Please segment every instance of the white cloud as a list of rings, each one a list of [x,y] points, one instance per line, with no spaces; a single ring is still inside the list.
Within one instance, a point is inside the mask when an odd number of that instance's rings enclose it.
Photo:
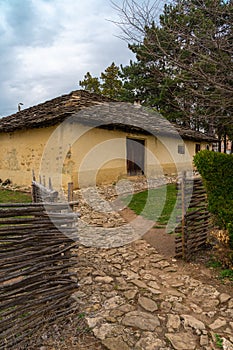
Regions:
[[[109,20],[114,18],[115,14],[108,0],[87,0],[83,2],[76,0],[22,0],[14,0],[10,3],[6,0],[2,0],[0,4],[0,31],[4,39],[0,44],[0,88],[1,92],[0,101],[0,115],[6,115],[16,111],[18,102],[23,102],[25,107],[29,106],[70,91],[79,88],[78,83],[87,71],[97,76],[109,65],[114,61],[117,64],[127,64],[132,55],[125,43],[116,37],[117,29]]]

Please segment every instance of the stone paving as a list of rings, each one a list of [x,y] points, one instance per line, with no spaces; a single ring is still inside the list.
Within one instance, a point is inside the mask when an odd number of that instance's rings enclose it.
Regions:
[[[121,210],[125,208],[126,205],[120,199],[122,195],[131,195],[137,192],[158,187],[165,184],[175,182],[177,178],[164,176],[154,179],[148,179],[138,177],[133,181],[128,181],[127,179],[123,179],[115,185],[104,185],[96,187],[90,187],[74,191],[75,199],[79,201],[79,205],[78,210],[80,214],[80,218],[78,222],[78,237],[81,244],[85,246],[104,248],[117,247],[123,246],[136,240],[141,238],[148,230],[154,226],[154,221],[144,220],[140,215],[129,223],[125,221],[121,214]],[[163,193],[166,197],[166,192]]]
[[[81,221],[86,224],[94,227],[113,228],[123,226],[126,224],[125,220],[121,217],[120,212],[125,206],[119,199],[123,195],[133,195],[134,193],[155,188],[165,184],[175,182],[177,177],[167,177],[163,176],[155,179],[148,179],[138,177],[133,181],[129,181],[125,179],[120,180],[116,185],[104,185],[96,187],[90,187],[77,190],[74,191],[74,198],[79,201],[79,207],[78,209],[81,216]],[[166,195],[165,191],[163,195]]]
[[[102,186],[97,189],[89,188],[75,192],[80,201],[81,218],[79,222],[79,236],[81,245],[78,251],[78,265],[77,274],[79,278],[80,288],[75,294],[75,298],[85,314],[88,325],[107,350],[193,350],[212,350],[216,349],[233,350],[233,295],[231,287],[220,286],[212,282],[208,284],[203,277],[205,272],[200,268],[200,278],[184,270],[175,259],[167,259],[158,252],[141,237],[151,227],[151,223],[139,217],[128,225],[120,214],[120,205],[117,201],[119,194],[130,192],[137,192],[146,188],[153,188],[168,182],[173,182],[174,178],[169,179],[164,177],[150,183],[141,180],[128,184],[123,182],[118,186]]]
[[[184,272],[175,259],[166,259],[144,240],[139,240],[122,247],[106,249],[102,248],[93,248],[81,246],[78,250],[78,263],[77,274],[79,278],[80,287],[74,296],[86,316],[87,323],[97,337],[108,350],[187,350],[198,349],[209,350],[216,349],[233,350],[233,294],[230,286],[220,288],[212,284],[204,283],[203,279],[195,278]]]

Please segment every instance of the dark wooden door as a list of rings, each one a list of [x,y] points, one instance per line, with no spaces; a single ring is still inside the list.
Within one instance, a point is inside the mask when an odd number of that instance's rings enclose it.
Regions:
[[[145,140],[135,139],[131,138],[127,138],[126,140],[127,152],[127,174],[132,176],[133,175],[144,175],[145,152]]]
[[[196,145],[195,143],[195,153],[198,153],[201,149],[201,145],[197,143]]]

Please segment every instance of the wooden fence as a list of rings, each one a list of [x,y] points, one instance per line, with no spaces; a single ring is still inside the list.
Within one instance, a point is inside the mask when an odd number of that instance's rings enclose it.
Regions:
[[[200,177],[190,179],[186,177],[184,173],[178,184],[178,194],[179,198],[178,203],[178,209],[181,213],[179,220],[181,222],[176,228],[175,232],[178,234],[175,239],[175,249],[176,257],[181,257],[187,260],[190,260],[192,256],[206,245],[208,233],[211,227],[210,220],[210,214],[207,208],[207,196]]]
[[[45,202],[56,202],[58,198],[58,192],[53,190],[54,189],[47,188],[41,184],[36,182],[37,181],[32,181],[32,199],[34,203]]]
[[[34,335],[36,330],[50,321],[62,317],[72,311],[73,307],[71,295],[77,288],[76,275],[71,271],[76,263],[72,249],[77,247],[76,226],[77,215],[71,211],[66,203],[45,203],[30,203],[28,204],[0,204],[0,349],[17,349],[24,340]]]
[[[44,175],[43,178],[43,182],[41,176],[39,176],[39,182],[36,181],[35,175],[33,170],[32,175],[32,200],[34,203],[47,202],[57,202],[59,199],[59,195],[58,191],[54,190],[52,184],[51,178],[49,178],[47,186],[46,185],[46,180]],[[68,186],[68,191],[67,195],[68,199],[68,203],[73,201],[73,183],[69,181]]]
[[[48,187],[46,187],[46,181],[44,175],[43,178],[43,185],[41,176],[39,176],[39,182],[36,181],[36,179],[34,171],[32,173],[32,200],[34,203],[45,202],[56,202],[58,199],[58,192],[54,190],[53,190],[51,178],[49,178],[48,185]]]

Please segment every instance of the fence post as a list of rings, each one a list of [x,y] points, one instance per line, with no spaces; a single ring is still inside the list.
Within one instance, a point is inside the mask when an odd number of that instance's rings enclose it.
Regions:
[[[182,258],[185,259],[185,178],[186,172],[182,173],[181,184],[181,193],[182,211],[182,219],[181,223],[182,227]]]
[[[73,182],[69,182],[68,185],[68,202],[72,202],[73,200]]]
[[[53,190],[52,181],[50,176],[49,178],[49,189],[52,190]]]
[[[34,170],[32,170],[32,180],[35,181],[36,181],[36,179]]]

